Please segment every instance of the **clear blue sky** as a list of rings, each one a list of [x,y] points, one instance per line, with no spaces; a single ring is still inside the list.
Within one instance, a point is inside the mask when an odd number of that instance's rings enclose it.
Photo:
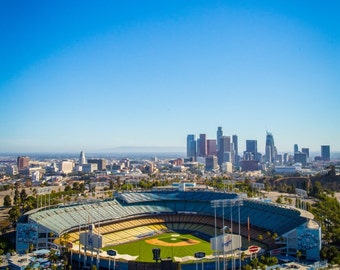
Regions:
[[[293,151],[293,143],[319,152],[321,144],[329,144],[332,151],[340,151],[340,1],[287,0],[211,1],[190,0],[152,1],[6,1],[0,1],[0,126],[0,152],[100,151],[120,146],[181,146],[184,150],[187,134],[206,133],[208,138],[215,138],[217,126],[222,126],[225,135],[239,135],[239,149],[245,149],[245,139],[257,139],[259,152],[264,152],[266,130],[272,132],[279,152]]]

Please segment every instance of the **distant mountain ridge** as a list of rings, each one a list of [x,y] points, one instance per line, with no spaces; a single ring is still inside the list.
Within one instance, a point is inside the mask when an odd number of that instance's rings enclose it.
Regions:
[[[44,160],[47,159],[78,159],[80,151],[83,150],[85,151],[86,158],[127,158],[136,158],[140,159],[143,158],[147,159],[152,157],[165,158],[172,158],[185,157],[186,153],[185,148],[181,147],[155,147],[122,146],[118,147],[102,149],[89,150],[83,149],[79,149],[79,151],[68,151],[62,152],[62,151],[30,152],[20,152],[4,153],[0,153],[0,160],[12,160],[12,162],[15,162],[17,156],[28,156],[32,159]]]

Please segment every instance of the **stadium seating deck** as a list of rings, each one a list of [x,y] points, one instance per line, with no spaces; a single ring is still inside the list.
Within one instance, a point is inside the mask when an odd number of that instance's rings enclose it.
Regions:
[[[214,234],[214,218],[224,218],[226,222],[238,223],[239,220],[242,228],[246,227],[249,219],[252,228],[258,228],[264,231],[274,232],[280,235],[299,226],[309,220],[296,209],[262,201],[243,198],[242,205],[213,208],[211,204],[212,200],[231,200],[239,198],[237,194],[205,191],[188,191],[184,192],[176,191],[159,191],[157,192],[131,192],[118,194],[116,199],[75,205],[67,205],[36,212],[29,216],[29,222],[37,223],[48,230],[58,235],[68,232],[76,231],[90,224],[100,224],[100,233],[104,235],[109,244],[114,242],[118,233],[120,241],[131,241],[139,235],[146,234],[151,231],[170,229],[186,231],[197,231],[209,235]],[[72,233],[72,240],[78,235]]]

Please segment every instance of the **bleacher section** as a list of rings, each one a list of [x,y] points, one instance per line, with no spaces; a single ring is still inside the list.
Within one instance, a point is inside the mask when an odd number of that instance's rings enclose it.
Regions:
[[[282,206],[277,204],[248,199],[244,199],[241,206],[229,206],[213,208],[211,204],[213,200],[239,199],[238,194],[206,191],[159,191],[157,192],[130,192],[116,195],[116,199],[84,204],[71,205],[35,212],[29,216],[29,222],[37,223],[42,227],[58,235],[71,231],[71,238],[76,240],[79,229],[86,228],[88,224],[96,224],[96,228],[100,228],[100,234],[104,235],[104,242],[112,244],[118,241],[132,241],[140,236],[154,232],[167,230],[194,231],[210,236],[215,234],[215,214],[219,221],[224,216],[226,223],[232,220],[236,227],[239,220],[244,235],[248,235],[247,228],[248,219],[253,230],[274,232],[280,235],[293,229],[307,221],[297,209]],[[259,232],[257,233],[251,237],[256,238]],[[221,228],[223,224],[216,224]]]
[[[214,217],[188,214],[176,215],[178,214],[164,214],[149,217],[141,217],[134,219],[118,222],[114,224],[101,225],[99,224],[94,228],[94,232],[103,236],[104,246],[111,246],[147,237],[169,231],[173,231],[181,233],[191,233],[208,241],[213,236],[221,234],[221,228],[227,225],[233,228],[234,233],[238,234],[240,229],[240,234],[247,238],[249,232],[252,239],[257,239],[260,234],[263,238],[262,242],[269,247],[274,245],[274,240],[271,236],[266,234],[263,230],[256,228],[252,228],[248,232],[248,226],[242,225],[239,227],[237,223],[223,222],[221,218],[216,220],[216,231],[215,228],[215,221]],[[78,241],[79,237],[79,231],[69,233],[69,241],[74,242]]]

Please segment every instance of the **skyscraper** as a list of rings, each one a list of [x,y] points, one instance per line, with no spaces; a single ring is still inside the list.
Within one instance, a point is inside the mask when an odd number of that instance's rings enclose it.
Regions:
[[[274,163],[275,161],[276,152],[277,152],[275,147],[273,135],[267,131],[266,140],[265,158],[266,162],[270,163]]]
[[[286,165],[288,162],[288,157],[289,157],[288,153],[284,153],[283,158],[283,163]]]
[[[294,155],[294,161],[297,163],[301,163],[303,168],[304,167],[307,165],[307,157],[306,153],[301,152],[297,151],[299,152],[295,152]]]
[[[220,139],[223,135],[222,127],[218,127],[217,131],[217,135],[216,139],[217,143],[217,151],[219,148]]]
[[[221,165],[224,161],[225,163],[225,153],[228,152],[230,153],[230,157],[231,155],[231,140],[230,136],[222,136],[220,139],[220,147],[218,151],[218,164]]]
[[[29,167],[29,157],[25,156],[19,156],[17,159],[17,164],[18,170],[19,172]]]
[[[330,161],[330,146],[328,145],[322,145],[321,148],[321,159],[324,161]]]
[[[199,137],[200,135],[199,144],[199,154],[202,158],[203,157],[207,156],[207,147],[206,134],[200,134]]]
[[[309,161],[309,148],[303,148],[302,147],[301,152],[306,154],[306,157],[308,163]]]
[[[99,158],[101,159],[88,159],[88,163],[91,164],[97,164],[97,170],[104,171],[102,170],[106,170],[107,162],[107,160],[105,159]]]
[[[206,161],[205,168],[207,171],[216,170],[218,167],[217,157],[213,155],[210,155],[206,157]]]
[[[80,152],[79,161],[79,165],[81,165],[86,164],[86,160],[84,151],[82,151]]]
[[[246,140],[246,151],[247,153],[251,153],[253,156],[253,160],[256,160],[257,158],[257,140]]]
[[[214,139],[208,139],[207,142],[207,155],[210,156],[208,155],[212,155],[216,156],[217,155],[216,144],[216,140]]]
[[[232,135],[232,142],[234,147],[233,151],[234,149],[234,158],[235,164],[238,164],[239,160],[238,151],[238,136],[236,135]]]
[[[196,144],[195,135],[191,134],[187,135],[187,156],[188,158],[192,158],[194,161],[196,158]]]
[[[299,149],[298,144],[294,144],[294,153],[299,152]]]

